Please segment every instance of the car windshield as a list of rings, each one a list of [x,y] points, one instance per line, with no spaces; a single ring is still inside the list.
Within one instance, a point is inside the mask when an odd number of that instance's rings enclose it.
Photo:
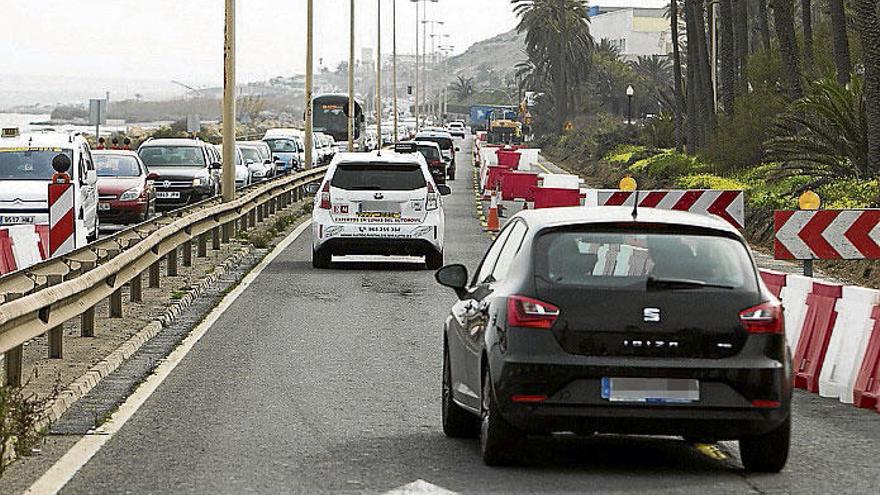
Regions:
[[[72,158],[72,151],[59,148],[0,148],[0,180],[50,180],[55,172],[52,166],[52,162],[55,156],[62,153]]]
[[[648,290],[689,289],[711,288],[757,290],[757,283],[750,257],[744,245],[735,239],[713,235],[670,233],[630,232],[587,232],[555,231],[540,236],[536,245],[536,274],[541,281],[555,285]]]
[[[259,151],[255,148],[249,147],[241,147],[241,152],[243,156],[246,161],[251,161],[258,164],[264,162],[260,155]]]
[[[436,143],[440,146],[441,150],[450,150],[453,148],[453,144],[451,140],[447,138],[437,137],[426,137],[422,136],[415,139],[418,141],[428,141]]]
[[[98,177],[136,177],[140,176],[140,167],[137,161],[134,157],[125,155],[113,155],[95,154],[93,155]]]
[[[331,185],[336,188],[348,190],[414,190],[426,187],[426,181],[419,164],[379,163],[345,163],[339,165],[331,180]]]
[[[419,146],[418,150],[424,157],[429,162],[433,160],[435,161],[441,159],[440,153],[438,149],[431,146]]]
[[[267,139],[266,141],[270,148],[272,152],[281,153],[290,153],[298,151],[296,144],[292,139]]]
[[[200,148],[195,146],[149,146],[147,147],[142,147],[139,152],[140,157],[147,167],[166,167],[170,166],[193,167],[202,167],[206,166],[204,154]]]

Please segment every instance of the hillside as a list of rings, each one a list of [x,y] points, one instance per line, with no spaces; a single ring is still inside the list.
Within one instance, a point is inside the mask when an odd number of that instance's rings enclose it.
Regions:
[[[516,64],[527,59],[524,50],[525,34],[518,34],[515,29],[489,39],[476,43],[463,53],[447,60],[440,70],[451,83],[458,76],[472,78],[476,88],[511,86],[513,82]]]

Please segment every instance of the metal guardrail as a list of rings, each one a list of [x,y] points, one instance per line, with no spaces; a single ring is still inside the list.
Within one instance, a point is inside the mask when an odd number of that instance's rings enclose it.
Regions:
[[[131,302],[142,301],[142,277],[147,272],[149,287],[160,287],[160,263],[164,257],[168,276],[177,275],[178,250],[182,247],[183,263],[186,267],[192,263],[193,241],[197,241],[197,256],[206,257],[208,236],[212,236],[212,249],[218,249],[233,236],[237,226],[243,232],[283,208],[303,198],[305,185],[322,179],[327,167],[321,167],[248,187],[239,192],[240,198],[223,204],[218,196],[165,214],[68,253],[0,277],[0,352],[5,353],[7,385],[21,385],[22,346],[26,341],[49,333],[49,358],[61,358],[63,348],[61,324],[81,315],[81,336],[94,336],[95,306],[108,297],[111,317],[122,317],[122,288],[129,283]]]

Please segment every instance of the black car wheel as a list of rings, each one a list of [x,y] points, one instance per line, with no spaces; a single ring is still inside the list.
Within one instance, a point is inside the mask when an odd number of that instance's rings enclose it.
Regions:
[[[487,368],[484,377],[484,381],[482,390],[481,427],[480,437],[481,443],[481,451],[484,463],[489,466],[504,466],[514,464],[517,459],[517,450],[522,442],[523,434],[504,419],[500,414],[495,396],[492,389],[491,379]]]
[[[320,269],[325,269],[330,267],[332,256],[332,254],[325,249],[318,249],[313,251],[312,260],[312,264],[313,268]]]
[[[427,268],[431,270],[436,270],[442,267],[444,263],[444,255],[443,251],[438,251],[434,252],[430,252],[425,256]]]
[[[775,473],[783,469],[787,461],[790,446],[791,428],[791,417],[789,416],[775,429],[765,434],[740,438],[739,443],[742,463],[747,471]]]
[[[465,410],[455,403],[452,398],[451,371],[448,352],[448,348],[444,345],[443,379],[442,384],[442,422],[444,434],[448,437],[455,438],[471,438],[478,435],[480,431],[479,418]]]

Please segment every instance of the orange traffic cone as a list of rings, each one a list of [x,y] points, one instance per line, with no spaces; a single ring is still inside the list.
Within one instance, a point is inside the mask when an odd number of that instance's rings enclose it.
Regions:
[[[498,213],[498,209],[497,198],[495,192],[496,191],[492,191],[489,210],[488,214],[487,225],[487,231],[492,232],[498,232],[500,229],[500,225]]]

